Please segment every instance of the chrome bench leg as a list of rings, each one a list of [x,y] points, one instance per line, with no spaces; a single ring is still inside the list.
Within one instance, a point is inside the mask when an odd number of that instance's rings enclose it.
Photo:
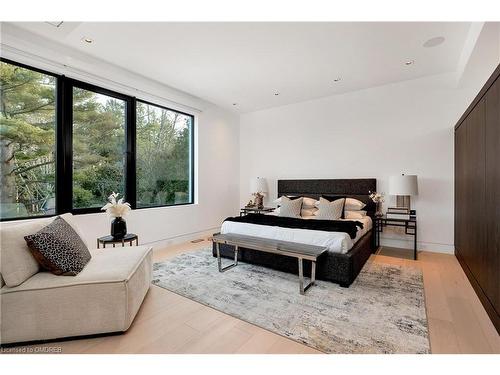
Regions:
[[[312,260],[311,269],[311,278],[310,282],[306,285],[305,284],[303,273],[303,260],[302,258],[298,258],[299,276],[299,291],[301,295],[304,295],[307,290],[308,289],[315,284],[315,282],[316,262]]]
[[[219,272],[223,272],[227,270],[236,266],[237,266],[238,262],[238,246],[235,246],[234,255],[234,261],[233,263],[223,267],[222,264],[222,260],[220,254],[220,243],[216,241],[216,251],[217,255],[218,267]]]

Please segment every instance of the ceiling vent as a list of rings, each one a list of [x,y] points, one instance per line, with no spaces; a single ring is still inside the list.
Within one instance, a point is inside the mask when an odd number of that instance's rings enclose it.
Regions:
[[[62,25],[64,21],[46,21],[44,22],[52,26],[57,28],[61,26]]]

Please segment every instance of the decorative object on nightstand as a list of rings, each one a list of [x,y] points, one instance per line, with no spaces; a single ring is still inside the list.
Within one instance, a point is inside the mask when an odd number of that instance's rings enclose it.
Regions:
[[[253,201],[251,200],[249,200],[249,201],[246,205],[245,207],[247,208],[251,208],[255,207],[255,205]]]
[[[262,177],[257,177],[251,180],[251,190],[252,194],[255,198],[254,203],[257,208],[261,209],[264,207],[263,202],[264,195],[268,192],[267,183],[266,179]]]
[[[370,199],[376,204],[376,210],[375,215],[376,217],[380,217],[383,216],[382,209],[382,204],[385,200],[384,197],[384,193],[372,192],[370,190],[369,195]]]
[[[117,200],[119,193],[113,192],[108,198],[109,202],[104,206],[100,209],[107,212],[109,216],[114,218],[111,223],[111,236],[116,240],[120,240],[124,238],[127,233],[126,221],[122,218],[131,210],[130,204],[126,202],[121,198]]]
[[[389,182],[389,194],[397,196],[396,200],[397,200],[396,206],[399,208],[405,208],[409,210],[411,209],[411,203],[410,199],[412,195],[418,195],[418,184],[416,175],[407,175],[403,174],[399,176],[391,176]]]

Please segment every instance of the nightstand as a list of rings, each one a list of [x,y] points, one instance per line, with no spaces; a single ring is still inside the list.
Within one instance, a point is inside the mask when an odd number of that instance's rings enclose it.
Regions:
[[[417,220],[415,216],[411,216],[410,219],[389,219],[385,216],[376,217],[374,218],[375,240],[375,245],[378,249],[380,246],[380,235],[383,231],[383,228],[388,226],[397,227],[405,227],[405,234],[408,235],[413,236],[414,242],[414,260],[417,260]]]
[[[132,245],[135,240],[135,245],[138,246],[138,235],[131,233],[127,233],[123,238],[119,239],[115,239],[113,236],[109,235],[103,236],[98,238],[97,241],[97,248],[99,249],[101,243],[103,246],[103,248],[106,248],[106,244],[111,244],[114,248],[116,243],[122,244],[122,247],[124,247],[125,243],[129,243],[129,246],[133,246]]]
[[[276,209],[272,207],[265,207],[261,208],[255,207],[244,207],[240,209],[240,216],[243,216],[249,213],[269,213],[274,211]]]

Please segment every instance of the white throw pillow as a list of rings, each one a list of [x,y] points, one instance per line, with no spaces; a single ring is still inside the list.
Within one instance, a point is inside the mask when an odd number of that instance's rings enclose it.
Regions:
[[[88,243],[85,239],[85,237],[80,229],[77,224],[74,215],[71,213],[66,213],[59,215],[59,216],[69,224],[82,240],[84,242],[88,249],[93,249],[97,246],[93,243]]]
[[[294,199],[291,199],[287,197],[283,196],[281,200],[280,210],[279,212],[279,216],[284,217],[289,217],[300,218],[301,210],[303,201],[302,197]]]
[[[281,200],[283,196],[281,196],[279,197],[272,202],[276,204],[279,205],[281,204]],[[293,198],[296,196],[284,196],[289,198]]]
[[[301,210],[301,215],[302,217],[315,216],[318,210],[317,208],[304,208],[304,203]]]
[[[347,211],[347,209],[344,213],[346,219],[361,219],[367,216],[367,211],[360,210],[358,211]]]
[[[302,208],[305,209],[303,208],[307,209],[316,208],[316,206],[315,206],[317,201],[316,199],[307,197],[303,197],[303,204]]]
[[[14,287],[21,284],[35,274],[39,272],[40,268],[39,264],[33,256],[24,238],[25,236],[34,234],[52,222],[54,218],[42,218],[30,220],[26,222],[13,224],[13,223],[2,224],[0,231],[1,246],[0,247],[0,271],[5,283],[9,287]]]
[[[352,198],[347,198],[345,204],[344,210],[347,211],[358,211],[363,209],[363,208],[367,205],[362,202],[356,199]]]
[[[303,197],[303,201],[302,208],[315,208],[318,201],[316,199],[307,197]],[[280,205],[281,203],[281,196],[273,201],[275,204]],[[293,198],[297,196],[284,196],[288,198]]]
[[[338,199],[331,202],[321,196],[318,206],[319,210],[316,214],[316,219],[327,220],[339,220],[342,216],[343,211],[345,202],[345,198]]]

